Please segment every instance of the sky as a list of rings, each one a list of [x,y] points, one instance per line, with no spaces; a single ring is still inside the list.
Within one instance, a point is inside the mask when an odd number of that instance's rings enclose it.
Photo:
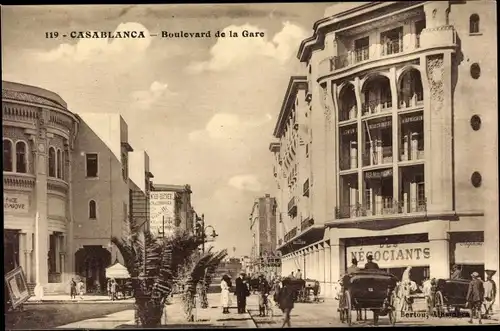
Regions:
[[[313,23],[323,17],[327,3],[301,4],[282,4],[193,5],[39,6],[2,6],[2,62],[3,80],[38,86],[58,93],[67,103],[72,112],[120,113],[128,124],[129,140],[134,150],[145,150],[149,155],[155,184],[190,184],[193,190],[192,203],[197,212],[205,215],[206,224],[212,225],[219,235],[211,245],[218,249],[227,248],[231,254],[250,255],[252,241],[249,217],[255,198],[276,192],[272,169],[272,156],[268,148],[290,76],[306,72],[296,56],[300,42],[311,35]],[[146,39],[94,39],[46,38],[46,32],[57,32],[61,35],[73,31],[114,31],[118,30],[144,31]],[[148,36],[161,31],[211,32],[211,38],[172,39]],[[215,31],[240,32],[244,30],[265,32],[265,37],[247,38],[214,38]]]

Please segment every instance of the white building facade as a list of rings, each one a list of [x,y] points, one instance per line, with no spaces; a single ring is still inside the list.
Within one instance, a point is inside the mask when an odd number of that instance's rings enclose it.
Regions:
[[[412,278],[418,283],[428,277],[449,278],[452,264],[462,265],[464,279],[474,271],[484,274],[485,269],[496,270],[496,281],[498,285],[499,258],[498,179],[497,145],[497,127],[496,50],[484,52],[483,46],[496,43],[495,3],[486,1],[437,1],[433,2],[380,2],[341,4],[330,7],[324,18],[314,24],[314,35],[300,44],[298,57],[307,69],[307,77],[300,79],[304,93],[298,101],[308,103],[301,111],[309,114],[310,131],[309,160],[304,160],[311,172],[297,178],[309,178],[310,214],[315,226],[324,234],[318,241],[308,228],[284,233],[282,246],[284,271],[302,266],[305,274],[322,282],[327,295],[331,295],[333,283],[339,279],[354,256],[363,268],[367,254],[372,254],[380,267],[400,276],[406,266],[413,265]],[[275,134],[281,145],[274,145],[277,173],[283,172],[283,136],[279,132],[282,120],[288,110],[283,106]],[[292,104],[297,97],[288,93],[284,103]],[[286,202],[286,196],[281,202],[282,213]],[[281,184],[280,192],[288,189]]]

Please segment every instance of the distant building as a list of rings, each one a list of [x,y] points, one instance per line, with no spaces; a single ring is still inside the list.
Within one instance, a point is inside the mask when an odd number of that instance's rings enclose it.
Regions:
[[[153,233],[157,235],[162,235],[164,231],[168,233],[169,229],[178,228],[193,233],[195,216],[193,215],[194,210],[191,204],[191,189],[190,185],[179,185],[153,184],[150,194],[150,228]]]
[[[263,271],[265,258],[275,256],[277,240],[276,229],[276,200],[268,194],[259,198],[255,201],[249,218],[250,222],[250,229],[252,233],[252,251],[251,255],[252,265],[251,272],[259,272]]]

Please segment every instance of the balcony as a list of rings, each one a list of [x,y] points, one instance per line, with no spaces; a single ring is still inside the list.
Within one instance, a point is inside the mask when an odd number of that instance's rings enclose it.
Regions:
[[[410,199],[406,201],[394,201],[387,197],[385,200],[375,203],[368,203],[349,205],[342,205],[336,208],[335,213],[336,219],[345,219],[363,217],[370,217],[401,214],[408,214],[424,212],[427,210],[426,199]]]
[[[297,214],[297,208],[296,201],[295,197],[292,197],[289,202],[288,205],[288,215],[292,217],[295,217]]]
[[[314,220],[312,218],[308,217],[306,219],[301,222],[301,230],[302,232],[309,228],[310,227],[314,225]]]
[[[303,196],[309,197],[309,187],[310,187],[309,183],[309,179],[308,179],[304,182],[303,187]]]
[[[385,43],[382,45],[381,56],[386,56],[401,53],[403,52],[403,42],[402,38],[397,38],[399,39],[393,39],[389,40]]]
[[[290,241],[291,239],[297,235],[297,227],[292,228],[289,232],[285,234],[284,239],[284,241],[285,243]]]
[[[389,99],[373,99],[366,102],[365,101],[362,105],[362,116],[366,116],[374,114],[377,114],[386,111],[390,111],[392,108],[392,101]]]

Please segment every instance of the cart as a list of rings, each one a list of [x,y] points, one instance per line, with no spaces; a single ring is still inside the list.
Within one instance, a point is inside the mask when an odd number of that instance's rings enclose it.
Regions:
[[[467,307],[467,294],[470,281],[465,279],[438,279],[436,283],[436,291],[434,295],[433,306],[433,313],[439,317],[443,317],[453,309],[455,316],[460,317],[460,310]]]
[[[339,297],[339,313],[341,323],[347,323],[350,327],[352,324],[352,310],[372,310],[374,314],[374,324],[377,324],[379,316],[389,316],[390,322],[393,326],[396,322],[396,307],[395,309],[396,295],[395,289],[398,279],[393,275],[382,271],[374,270],[364,270],[344,276],[342,280],[342,290]]]

